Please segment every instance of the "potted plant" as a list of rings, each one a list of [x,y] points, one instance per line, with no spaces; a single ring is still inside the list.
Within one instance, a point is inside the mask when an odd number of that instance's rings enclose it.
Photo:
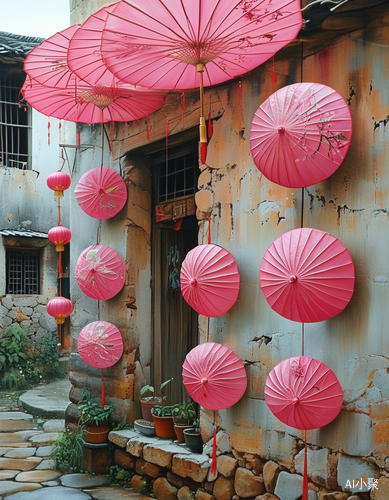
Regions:
[[[80,422],[85,428],[87,432],[86,437],[86,442],[93,443],[103,443],[107,441],[110,428],[109,419],[115,409],[113,405],[107,404],[102,408],[99,404],[92,400],[91,394],[88,389],[84,389],[83,392],[82,397],[78,405],[81,414],[80,417]]]
[[[141,388],[140,393],[141,397],[140,402],[141,404],[142,416],[144,420],[153,422],[153,418],[151,413],[151,409],[156,405],[161,405],[166,398],[162,393],[163,388],[173,380],[172,378],[161,383],[158,394],[155,393],[155,388],[150,385],[146,385]]]
[[[174,429],[173,417],[172,413],[173,411],[173,407],[169,405],[155,405],[151,411],[153,418],[155,428],[155,432],[157,437],[166,438],[174,438],[176,437]]]
[[[183,401],[183,402],[173,405],[172,415],[173,415],[174,428],[178,443],[185,443],[183,431],[186,429],[193,427],[194,420],[196,416],[196,411],[194,407],[192,402]]]
[[[202,453],[203,449],[203,442],[200,431],[200,420],[196,419],[194,422],[192,427],[184,430],[183,432],[186,445],[189,449],[195,453]]]

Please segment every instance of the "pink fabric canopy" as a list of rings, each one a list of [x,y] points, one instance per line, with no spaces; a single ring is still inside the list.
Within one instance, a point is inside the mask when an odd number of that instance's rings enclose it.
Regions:
[[[245,392],[247,385],[247,377],[243,363],[239,357],[229,348],[223,345],[211,342],[207,342],[199,345],[192,349],[187,355],[183,364],[183,382],[188,393],[194,400],[205,408],[211,410],[218,410],[227,408],[233,405],[239,401]]]
[[[297,36],[302,24],[300,0],[234,0],[227,2],[223,0],[132,0],[122,0],[108,15],[103,32],[101,48],[103,59],[108,68],[121,80],[155,89],[186,89],[200,86],[200,78],[197,71],[197,64],[205,65],[204,76],[204,85],[214,85],[244,74],[263,63]]]
[[[239,272],[235,260],[229,252],[222,247],[212,244],[197,246],[188,253],[183,261],[180,276],[182,294],[187,303],[200,314],[210,317],[215,317],[225,314],[234,304],[238,298],[240,281]]]
[[[283,234],[272,243],[264,255],[260,268],[260,282],[261,288],[270,306],[280,315],[291,320],[301,322],[314,322],[327,320],[341,312],[347,305],[351,299],[354,289],[355,274],[353,262],[349,252],[342,242],[332,235],[319,230],[309,228],[295,229]]]
[[[330,368],[316,359],[303,356],[287,358],[274,367],[269,374],[265,386],[265,400],[272,413],[285,424],[298,429],[307,430],[323,427],[331,422],[339,413],[342,407],[343,397],[342,389],[336,376]]]
[[[318,83],[296,83],[282,88],[273,94],[257,109],[252,124],[250,138],[253,160],[258,169],[270,180],[283,186],[293,188],[310,186],[326,179],[335,172],[346,156],[352,138],[352,121],[349,107],[344,99],[332,88]]]
[[[118,362],[123,352],[123,342],[121,334],[116,326],[106,321],[95,321],[85,326],[81,331],[78,338],[78,351],[83,360],[89,365],[98,369],[104,369],[112,366]]]
[[[117,252],[108,246],[99,244],[95,244],[85,249],[78,258],[75,268],[75,278],[80,288],[87,296],[97,300],[107,300],[118,294],[124,285],[125,279],[125,264],[123,260]]]
[[[102,166],[88,171],[84,173],[75,188],[75,197],[78,204],[85,213],[90,216],[99,219],[107,219],[115,216],[125,205],[127,198],[127,189],[124,180],[115,170]]]

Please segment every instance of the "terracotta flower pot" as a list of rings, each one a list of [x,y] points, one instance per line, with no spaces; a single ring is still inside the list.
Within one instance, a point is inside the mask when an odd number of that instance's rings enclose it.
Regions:
[[[183,424],[174,423],[174,430],[177,438],[177,442],[180,443],[185,443],[184,432],[185,429],[189,429],[193,427],[193,425]]]
[[[162,438],[175,438],[176,436],[174,429],[173,417],[171,416],[161,417],[153,415],[156,436]]]
[[[153,417],[151,413],[152,408],[156,405],[160,405],[162,402],[162,398],[156,398],[152,399],[141,399],[140,402],[141,404],[142,418],[150,422],[153,422]]]
[[[92,425],[88,426],[85,441],[89,443],[99,444],[104,443],[108,441],[108,436],[110,429],[108,421],[100,423],[99,425]]]

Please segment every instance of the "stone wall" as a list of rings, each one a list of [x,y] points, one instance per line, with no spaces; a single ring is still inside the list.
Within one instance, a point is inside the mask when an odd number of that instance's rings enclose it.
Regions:
[[[13,324],[18,324],[22,328],[27,330],[29,336],[33,342],[41,343],[44,337],[57,331],[57,326],[54,318],[48,315],[46,308],[46,303],[50,299],[41,295],[35,296],[7,296],[0,298],[0,330],[4,330]]]
[[[204,448],[203,454],[194,454],[184,446],[176,444],[170,440],[144,436],[132,430],[110,432],[109,440],[115,445],[114,463],[126,470],[135,472],[131,482],[133,489],[152,492],[158,500],[267,500],[297,500],[301,497],[303,484],[304,450],[302,441],[295,451],[292,466],[288,468],[276,461],[268,460],[255,454],[238,452],[231,448],[228,435],[221,430],[217,435],[217,471],[214,475],[210,469],[210,458],[212,451],[212,440],[208,441]],[[383,477],[379,478],[378,468],[373,464],[368,464],[368,469],[359,461],[343,454],[333,453],[327,449],[314,448],[308,447],[308,456],[309,500],[361,500],[365,498],[382,499],[389,498],[389,480]]]

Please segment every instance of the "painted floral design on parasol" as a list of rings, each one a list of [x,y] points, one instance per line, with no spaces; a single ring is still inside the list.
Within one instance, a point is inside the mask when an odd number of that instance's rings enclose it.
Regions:
[[[207,143],[203,97],[203,87],[220,83],[242,75],[263,63],[296,37],[302,25],[302,18],[299,0],[235,0],[228,2],[220,0],[138,0],[122,0],[108,15],[103,31],[101,49],[103,59],[108,68],[122,81],[155,89],[179,90],[200,87],[200,127],[201,161],[205,164]]]
[[[108,246],[100,244],[95,244],[85,249],[78,258],[75,268],[75,278],[81,290],[89,297],[98,300],[107,300],[118,294],[124,285],[125,275],[125,264],[123,260],[117,252]]]
[[[352,137],[352,121],[349,107],[344,99],[332,88],[318,83],[299,83],[284,87],[272,94],[256,111],[252,124],[250,136],[251,148],[254,163],[267,179],[280,185],[293,188],[310,186],[326,179],[335,172],[346,156]]]
[[[83,360],[89,365],[95,368],[100,369],[109,368],[118,362],[122,355],[123,351],[123,342],[121,334],[116,326],[106,321],[95,321],[85,326],[81,331],[78,338],[78,351]]]
[[[273,242],[265,253],[260,268],[260,282],[261,288],[270,306],[280,315],[291,320],[301,322],[315,322],[327,320],[341,312],[350,301],[354,290],[355,273],[352,259],[349,252],[342,242],[332,235],[319,230],[308,228],[290,230],[282,235]]]
[[[205,408],[211,410],[218,410],[227,408],[233,405],[239,401],[245,392],[247,385],[247,377],[243,363],[239,357],[229,348],[223,345],[210,342],[206,342],[195,347],[187,354],[183,366],[183,382],[188,393],[194,400]]]
[[[313,358],[302,356],[285,359],[274,367],[269,374],[265,386],[265,400],[272,413],[285,424],[301,430],[308,430],[322,427],[334,420],[341,410],[343,399],[343,393],[339,382],[333,371],[323,363]]]
[[[182,294],[187,303],[200,314],[210,317],[216,317],[224,314],[233,306],[237,299],[239,291],[240,278],[238,268],[234,259],[228,251],[218,245],[210,244],[205,245],[200,245],[191,250],[186,256],[182,264],[180,275],[181,289]]]
[[[103,166],[90,170],[83,174],[76,186],[74,191],[76,200],[81,209],[88,215],[101,220],[113,217],[124,207],[127,199],[127,189],[124,180],[115,170]]]

